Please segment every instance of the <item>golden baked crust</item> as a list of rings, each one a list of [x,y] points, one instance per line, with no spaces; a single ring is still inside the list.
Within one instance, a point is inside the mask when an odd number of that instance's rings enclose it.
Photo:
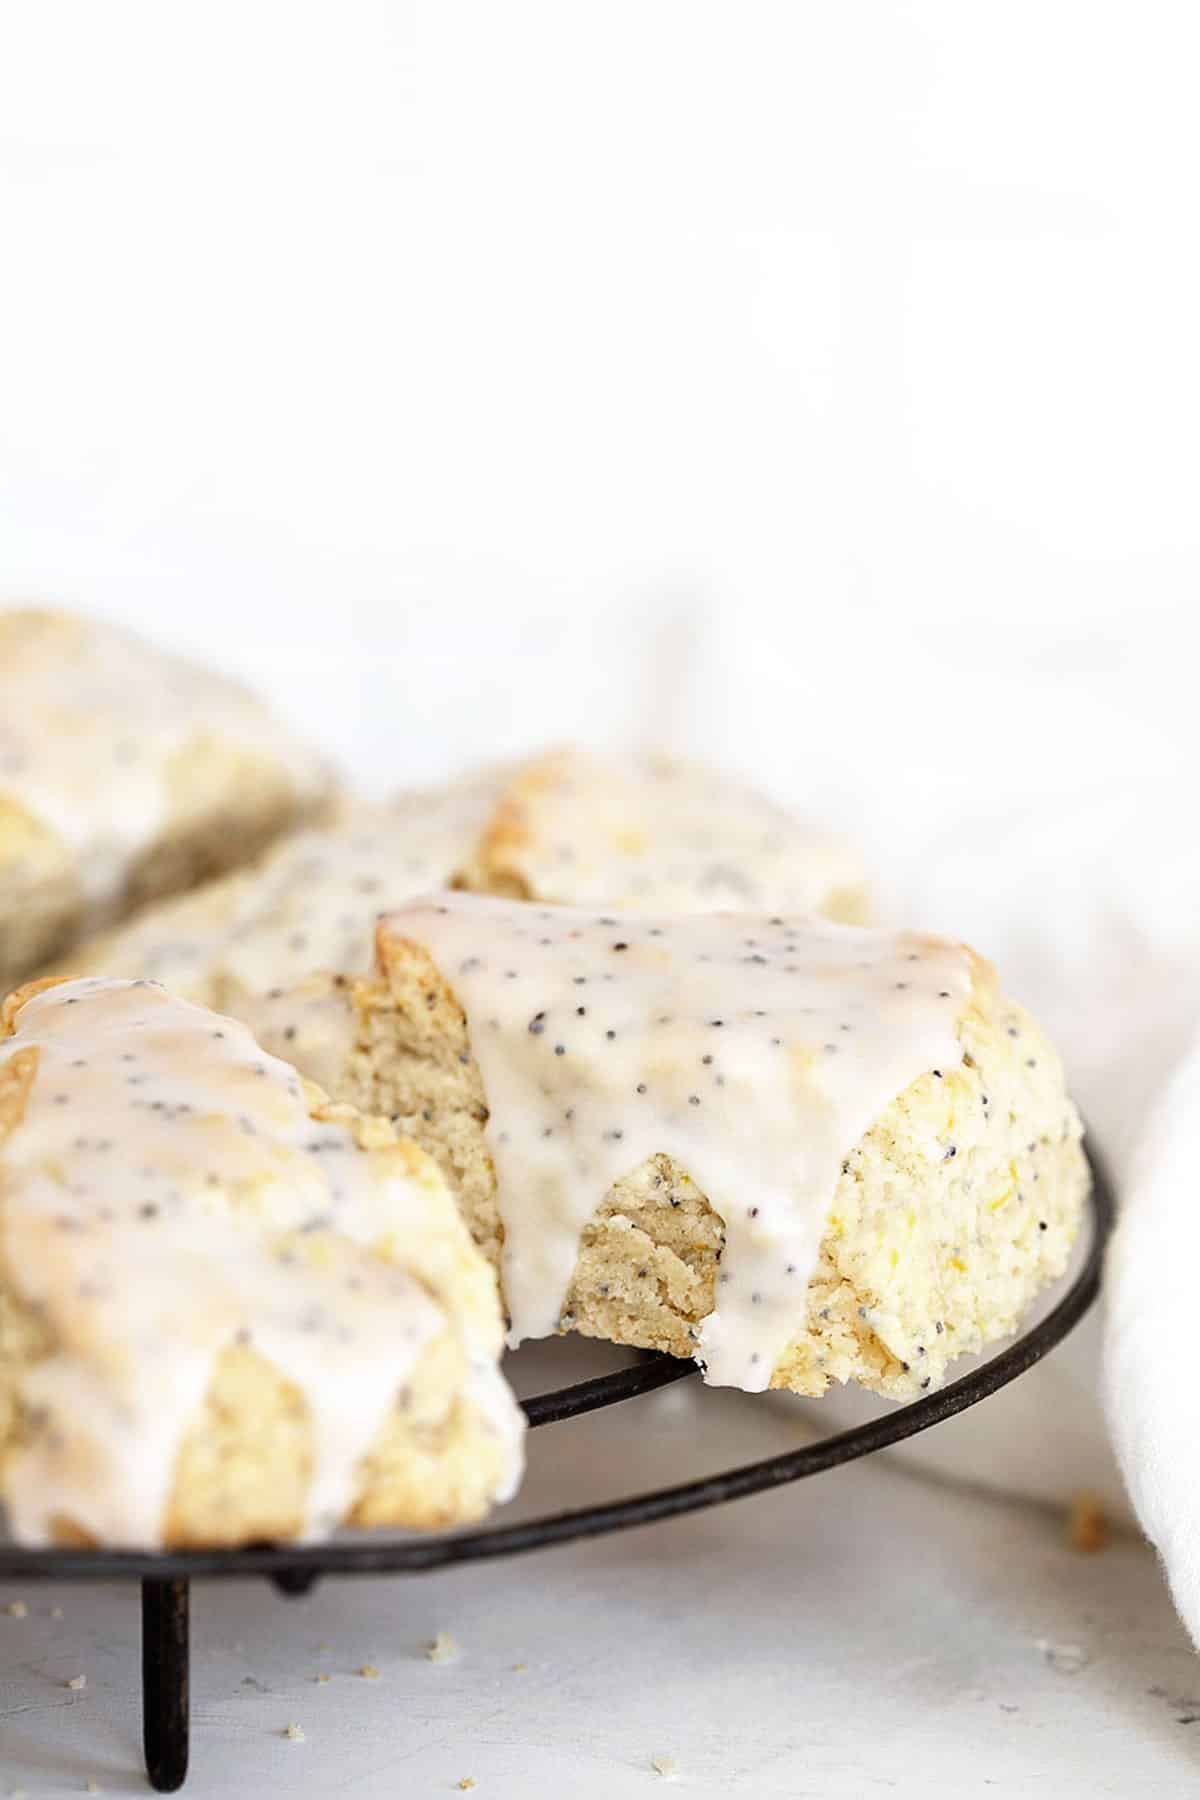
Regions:
[[[872,910],[865,868],[847,845],[798,822],[751,787],[701,764],[657,754],[609,758],[567,748],[545,752],[517,770],[500,795],[494,813],[456,885],[516,899],[662,913],[754,909],[815,913],[847,923],[865,923]]]
[[[196,668],[107,625],[63,613],[20,609],[0,613],[0,991],[101,924],[248,859],[285,830],[324,815],[335,787],[327,764],[302,745],[238,684]]]
[[[897,1399],[940,1385],[952,1360],[1014,1330],[1039,1289],[1064,1272],[1089,1185],[1077,1116],[1067,1096],[1060,1062],[1026,1011],[1000,994],[989,966],[975,959],[972,994],[957,1023],[963,1065],[924,1075],[903,1091],[847,1157],[832,1202],[804,1313],[770,1384],[812,1396],[848,1379]],[[452,1184],[477,1244],[498,1267],[503,1234],[485,1131],[489,1108],[459,1000],[422,945],[380,927],[377,976],[326,987],[327,1063],[336,1093],[390,1117],[435,1157]],[[669,1157],[656,1154],[613,1186],[585,1231],[560,1326],[614,1341],[689,1356],[711,1309],[724,1237],[723,1222],[686,1171]],[[263,1042],[286,1027],[287,1005],[281,1000]],[[341,1013],[336,1035],[328,1008]]]
[[[398,1177],[417,1198],[411,1227],[402,1236],[382,1235],[370,1253],[404,1269],[441,1309],[441,1327],[423,1349],[360,1465],[346,1524],[435,1528],[476,1519],[513,1484],[515,1411],[497,1369],[502,1333],[494,1276],[469,1239],[445,1183],[430,1158],[385,1121],[331,1102],[307,1083],[308,1117],[346,1135],[354,1155],[369,1160],[375,1180]],[[216,1358],[202,1407],[181,1436],[163,1529],[163,1542],[170,1547],[226,1546],[294,1536],[303,1529],[312,1462],[312,1431],[303,1394],[258,1348],[231,1342]],[[0,1494],[6,1469],[40,1427],[22,1397],[27,1374],[61,1346],[54,1308],[31,1303],[8,1255],[4,1199],[5,1144],[21,1123],[38,1079],[39,1049],[31,1044],[0,1058]],[[12,1037],[26,1004],[59,984],[51,980],[31,984],[8,998],[0,1018],[0,1037]],[[288,1239],[295,1256],[337,1255],[340,1247],[325,1234]],[[62,1542],[91,1542],[77,1519],[56,1517],[55,1536]],[[238,1204],[270,1207],[270,1186],[246,1188]]]
[[[0,786],[0,992],[33,967],[54,955],[82,929],[84,899],[69,847]]]

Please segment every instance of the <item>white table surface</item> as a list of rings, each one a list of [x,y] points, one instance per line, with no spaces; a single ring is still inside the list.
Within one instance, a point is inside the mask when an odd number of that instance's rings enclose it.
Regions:
[[[688,1519],[526,1558],[412,1579],[326,1582],[305,1600],[288,1602],[261,1583],[197,1586],[193,1593],[192,1762],[191,1797],[351,1796],[368,1800],[450,1795],[470,1775],[477,1800],[622,1800],[668,1792],[774,1800],[859,1800],[876,1792],[917,1800],[1181,1796],[1200,1779],[1200,1674],[1146,1546],[1127,1538],[1090,1557],[1068,1548],[1061,1520],[1044,1510],[937,1483],[878,1459]],[[139,1753],[137,1591],[28,1585],[0,1592],[0,1604],[25,1599],[28,1617],[0,1613],[0,1794],[77,1795],[94,1779],[106,1795],[145,1794]],[[649,1486],[786,1447],[804,1435],[813,1411],[687,1385],[533,1435],[531,1478],[510,1516]],[[566,1342],[522,1352],[516,1368],[524,1392],[578,1377],[612,1354]],[[457,1662],[431,1663],[424,1647],[441,1630],[463,1647]],[[1038,1640],[1079,1651],[1086,1664],[1071,1674],[1050,1661]],[[652,1757],[674,1757],[679,1773],[670,1783],[652,1769]],[[303,1743],[284,1737],[289,1721],[304,1728]],[[355,1674],[364,1663],[379,1668],[377,1682]]]

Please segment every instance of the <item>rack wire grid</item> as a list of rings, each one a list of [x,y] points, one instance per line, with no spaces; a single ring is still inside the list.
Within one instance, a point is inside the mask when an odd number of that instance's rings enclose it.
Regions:
[[[1089,1240],[1079,1272],[1047,1315],[1005,1348],[951,1385],[858,1426],[763,1460],[659,1490],[507,1525],[451,1535],[391,1539],[377,1535],[349,1541],[171,1553],[75,1549],[26,1549],[0,1543],[0,1579],[139,1581],[141,1585],[143,1745],[149,1782],[161,1793],[183,1786],[189,1759],[189,1603],[191,1579],[266,1577],[284,1596],[303,1596],[321,1576],[413,1574],[540,1549],[673,1518],[812,1476],[897,1444],[971,1407],[1028,1371],[1067,1335],[1096,1299],[1114,1214],[1113,1193],[1101,1161],[1089,1146],[1092,1175]],[[696,1364],[656,1353],[629,1367],[523,1401],[530,1428],[559,1423],[698,1375]]]

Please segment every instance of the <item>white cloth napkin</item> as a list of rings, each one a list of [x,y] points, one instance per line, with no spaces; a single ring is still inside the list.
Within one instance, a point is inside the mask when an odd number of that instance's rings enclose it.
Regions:
[[[1121,1220],[1108,1261],[1106,1297],[1105,1398],[1118,1456],[1138,1518],[1162,1556],[1175,1603],[1194,1640],[1200,1647],[1200,1388],[1196,1384],[1197,1281],[1200,1257],[1200,1052],[1198,1045],[1170,1080],[1144,1134],[1125,1188]]]

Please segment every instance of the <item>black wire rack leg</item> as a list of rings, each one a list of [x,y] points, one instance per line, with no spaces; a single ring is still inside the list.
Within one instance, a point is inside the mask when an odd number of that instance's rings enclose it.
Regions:
[[[174,1792],[183,1785],[188,1769],[189,1735],[189,1580],[142,1580],[142,1693],[144,1754],[151,1785],[159,1792]]]

